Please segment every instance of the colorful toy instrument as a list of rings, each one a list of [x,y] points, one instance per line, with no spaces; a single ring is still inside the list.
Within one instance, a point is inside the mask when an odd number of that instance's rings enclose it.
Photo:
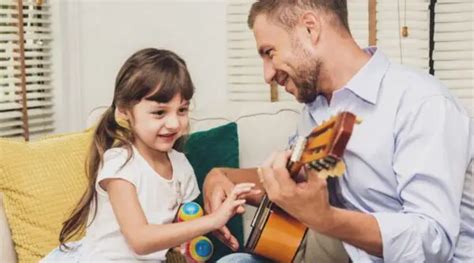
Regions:
[[[181,245],[181,254],[185,255],[186,259],[189,263],[204,262],[210,259],[213,254],[213,244],[207,237],[203,236],[199,236]],[[189,202],[182,205],[179,210],[177,217],[177,221],[180,222],[192,220],[203,216],[203,211],[202,207],[198,204],[194,202]]]
[[[195,202],[187,202],[189,203],[184,203],[180,208],[178,212],[177,221],[180,222],[187,221],[201,217],[203,214],[203,210],[199,204]]]

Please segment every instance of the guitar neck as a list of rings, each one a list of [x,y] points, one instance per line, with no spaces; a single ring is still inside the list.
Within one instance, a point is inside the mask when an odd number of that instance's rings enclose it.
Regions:
[[[290,174],[290,177],[294,180],[298,182],[298,177],[299,171],[301,168],[303,164],[298,162],[294,162],[290,160],[288,160],[287,166],[286,166]],[[268,197],[265,193],[260,204],[260,206],[257,212],[257,214],[265,212],[265,208],[269,209],[273,209],[274,208],[273,203]]]
[[[300,170],[303,165],[303,163],[294,161],[292,159],[294,158],[290,158],[287,163],[286,167],[290,174],[290,177],[297,182],[298,182],[298,175]],[[270,209],[274,208],[273,203],[268,197],[267,194],[264,194],[263,198],[257,211],[256,214],[261,216],[261,215],[266,209]],[[252,228],[255,223],[256,222],[252,222]],[[253,219],[255,220],[258,216],[257,216]]]
[[[289,172],[290,176],[294,181],[299,182],[304,181],[301,179],[305,179],[299,176],[299,173],[304,164],[304,163],[300,161],[307,145],[307,141],[305,137],[297,137],[296,141],[292,148],[293,150],[291,156],[288,161],[286,165],[286,167]]]
[[[304,177],[300,176],[299,175],[300,171],[303,166],[303,163],[299,162],[295,162],[291,160],[289,160],[286,167],[289,172],[291,178],[296,182],[300,182],[304,181]]]

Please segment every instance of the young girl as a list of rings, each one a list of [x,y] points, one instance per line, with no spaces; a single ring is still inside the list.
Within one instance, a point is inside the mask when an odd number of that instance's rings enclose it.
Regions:
[[[191,166],[183,154],[174,150],[174,145],[188,130],[188,114],[189,102],[194,92],[194,87],[184,61],[171,51],[151,49],[140,50],[130,57],[121,68],[116,80],[113,102],[98,124],[88,160],[88,171],[89,183],[88,188],[70,217],[64,222],[59,239],[61,245],[44,258],[42,262],[85,261],[121,261],[130,262],[142,260],[165,261],[167,250],[191,239],[222,227],[236,212],[243,212],[244,195],[252,193],[253,184],[242,184],[235,187],[232,193],[216,212],[188,222],[172,223],[181,203],[192,201],[199,195],[198,185]],[[66,242],[83,229],[87,229],[85,237],[77,242]]]

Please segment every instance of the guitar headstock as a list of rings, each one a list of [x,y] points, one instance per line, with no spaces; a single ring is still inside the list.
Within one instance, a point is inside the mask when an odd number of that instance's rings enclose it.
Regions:
[[[293,177],[296,176],[303,165],[307,164],[314,169],[317,170],[320,177],[335,176],[341,176],[345,170],[345,166],[341,159],[352,132],[354,126],[357,122],[355,115],[349,112],[342,112],[313,129],[311,133],[306,137],[299,154],[300,154],[298,160],[292,160],[289,167],[290,173]]]

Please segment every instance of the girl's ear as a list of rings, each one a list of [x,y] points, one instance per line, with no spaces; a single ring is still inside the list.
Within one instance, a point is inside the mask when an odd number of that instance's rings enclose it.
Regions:
[[[128,115],[126,111],[117,107],[116,106],[114,113],[114,118],[117,124],[122,127],[128,129],[130,128],[129,119]]]
[[[116,107],[114,113],[115,120],[122,119],[127,120],[128,118],[128,117],[126,113],[123,109],[121,109],[118,107]]]

